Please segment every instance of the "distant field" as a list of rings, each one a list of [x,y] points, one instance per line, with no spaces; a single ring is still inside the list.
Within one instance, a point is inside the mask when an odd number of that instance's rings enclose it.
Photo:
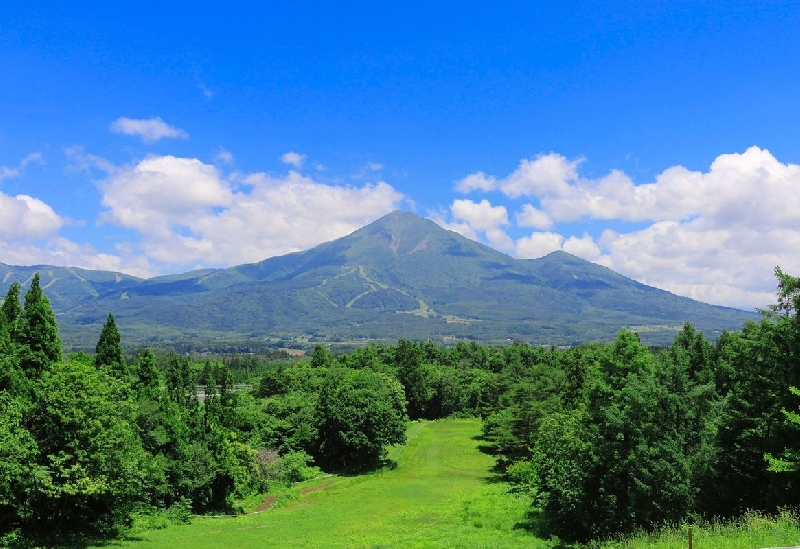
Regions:
[[[350,549],[407,548],[551,548],[567,548],[554,540],[538,539],[520,526],[529,510],[529,502],[506,494],[507,485],[496,482],[490,470],[495,460],[479,450],[480,420],[440,420],[432,422],[410,424],[407,446],[393,449],[391,456],[398,464],[396,468],[356,477],[327,477],[295,487],[290,496],[263,513],[231,518],[200,518],[191,524],[138,534],[136,540],[112,543],[130,549],[299,548],[346,548]],[[792,545],[800,540],[800,532],[795,517],[785,516],[776,521],[750,516],[739,523],[726,526],[695,527],[695,549],[749,549]],[[609,542],[598,547],[649,549],[683,549],[688,547],[686,527],[651,536],[642,535],[623,542]]]

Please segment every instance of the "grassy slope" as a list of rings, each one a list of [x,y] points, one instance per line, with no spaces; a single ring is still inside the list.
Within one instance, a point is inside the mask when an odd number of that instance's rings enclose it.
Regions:
[[[527,501],[508,495],[504,484],[491,482],[493,459],[478,450],[479,442],[473,438],[480,432],[479,420],[441,420],[430,423],[415,423],[410,426],[408,445],[394,450],[390,457],[398,462],[397,468],[357,477],[328,477],[295,488],[297,494],[304,489],[312,490],[260,514],[231,518],[197,518],[192,524],[139,534],[136,540],[118,543],[130,549],[163,548],[167,549],[262,548],[466,548],[564,548],[555,541],[542,540],[515,526],[523,520],[529,508]],[[694,527],[695,549],[751,549],[761,547],[784,547],[800,542],[800,529],[795,518],[787,515],[776,521],[752,515],[735,524]],[[605,548],[646,549],[684,549],[688,546],[686,526],[652,535],[640,535],[622,542],[608,542],[598,546]]]
[[[220,547],[255,548],[273,547],[290,548],[324,547],[329,548],[425,547],[460,548],[550,547],[549,543],[534,538],[523,530],[514,529],[515,523],[521,520],[528,507],[527,502],[510,497],[505,492],[505,485],[490,483],[493,459],[478,450],[479,442],[473,439],[480,431],[479,420],[447,420],[411,425],[408,444],[398,451],[398,468],[358,477],[334,477],[315,481],[327,487],[298,497],[261,514],[235,518],[199,519],[188,525],[140,534],[138,541],[123,543],[135,549],[156,548],[180,549],[201,547],[207,549]]]

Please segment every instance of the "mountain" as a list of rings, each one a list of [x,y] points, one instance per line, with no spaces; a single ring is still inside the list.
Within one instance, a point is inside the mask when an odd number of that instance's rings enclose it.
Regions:
[[[655,344],[669,343],[682,325],[689,321],[712,338],[725,329],[740,329],[744,320],[759,318],[755,313],[710,305],[641,284],[615,272],[560,251],[535,260],[516,259],[442,228],[433,222],[407,212],[396,211],[346,236],[305,251],[225,269],[206,269],[145,280],[117,273],[48,266],[14,267],[0,264],[0,278],[6,286],[16,279],[25,285],[36,271],[56,313],[65,343],[78,348],[93,346],[108,312],[113,312],[128,344],[161,345],[177,341],[218,344],[225,341],[286,342],[300,337],[331,341],[409,338],[448,342],[461,337],[490,342],[518,339],[541,344],[572,344],[589,341],[609,341],[623,325],[637,330],[644,341]]]

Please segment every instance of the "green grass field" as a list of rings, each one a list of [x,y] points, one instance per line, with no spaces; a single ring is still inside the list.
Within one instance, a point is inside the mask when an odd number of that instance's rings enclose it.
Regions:
[[[505,484],[494,483],[491,471],[493,458],[479,451],[480,422],[476,420],[442,420],[434,422],[410,424],[408,445],[393,449],[391,458],[397,460],[398,467],[356,477],[327,477],[293,488],[295,496],[262,513],[233,518],[197,518],[190,524],[136,534],[136,540],[122,542],[122,546],[138,549],[158,548],[189,549],[232,547],[241,548],[371,548],[388,547],[405,548],[552,547],[550,543],[539,540],[514,525],[525,517],[529,502],[508,496]]]
[[[356,477],[326,477],[295,487],[266,512],[237,517],[197,518],[190,524],[137,533],[132,540],[113,543],[130,549],[297,548],[548,548],[564,548],[555,540],[541,540],[520,527],[529,509],[529,501],[507,494],[507,485],[497,482],[491,472],[494,460],[479,450],[480,421],[476,420],[441,420],[433,422],[410,424],[408,445],[393,449],[390,455],[398,467]],[[777,521],[751,516],[734,525],[695,527],[695,549],[749,549],[792,545],[800,540],[800,531],[794,518],[787,516]],[[641,536],[622,542],[608,542],[601,547],[648,549],[682,549],[688,547],[686,532],[685,528],[661,532],[655,536]]]

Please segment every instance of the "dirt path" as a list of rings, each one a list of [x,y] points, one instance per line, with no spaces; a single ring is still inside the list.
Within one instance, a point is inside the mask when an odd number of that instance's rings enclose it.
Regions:
[[[278,497],[274,495],[270,495],[265,498],[262,502],[252,513],[259,513],[264,511],[270,508],[274,504]]]
[[[317,491],[327,488],[334,485],[334,482],[327,482],[314,486],[308,487],[301,489],[299,493],[302,495],[305,495]]]
[[[260,513],[267,510],[274,505],[277,500],[277,496],[273,495],[268,495],[255,510],[250,513],[251,514]],[[306,495],[329,487],[334,485],[334,482],[329,481],[321,484],[304,488],[299,491],[299,495]]]

